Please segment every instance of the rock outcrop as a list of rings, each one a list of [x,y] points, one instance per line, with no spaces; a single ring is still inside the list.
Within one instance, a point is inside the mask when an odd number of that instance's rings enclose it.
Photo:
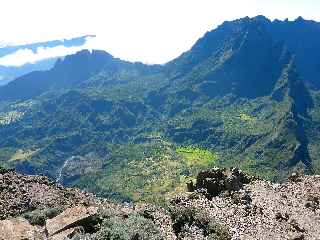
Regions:
[[[171,208],[174,223],[173,225],[178,239],[185,239],[187,235],[191,239],[208,239],[205,237],[211,237],[214,239],[286,239],[294,240],[303,239],[315,240],[320,239],[320,210],[319,206],[320,192],[320,176],[299,176],[295,174],[289,181],[282,184],[275,184],[260,179],[250,178],[237,170],[233,169],[228,173],[219,169],[202,172],[197,178],[196,191],[176,198],[171,201]]]
[[[20,218],[17,218],[5,220],[0,221],[0,239],[3,240],[21,240],[28,239],[40,240],[45,238],[45,232],[41,228],[36,226],[32,226],[26,219],[22,218],[18,217]]]
[[[260,179],[249,177],[238,169],[233,168],[229,170],[215,168],[210,170],[199,173],[196,182],[188,185],[190,191],[173,198],[168,204],[168,211],[163,208],[148,204],[117,204],[93,196],[75,189],[68,189],[50,181],[44,177],[20,175],[12,171],[1,170],[0,175],[0,217],[0,240],[71,240],[93,240],[108,239],[131,240],[176,240],[201,239],[234,240],[261,239],[316,240],[320,237],[320,176],[304,176],[294,175],[286,182],[282,184],[274,184]]]
[[[66,230],[66,229],[70,229],[74,230],[77,227],[82,226],[84,231],[84,227],[86,227],[89,232],[89,228],[93,228],[93,227],[96,223],[98,208],[99,207],[91,207],[77,206],[79,207],[69,208],[67,209],[59,215],[53,218],[46,221],[46,228],[48,236],[53,236]]]
[[[223,192],[228,192],[228,193],[240,190],[244,184],[248,184],[252,179],[246,175],[240,170],[236,168],[233,168],[229,170],[216,168],[212,168],[212,169],[200,172],[197,177],[195,186],[192,181],[188,185],[188,191],[201,191],[205,190],[205,195],[210,199],[216,196]]]
[[[96,200],[89,194],[80,191],[76,189],[70,189],[64,188],[60,185],[57,185],[46,177],[42,176],[27,176],[18,174],[13,171],[4,171],[0,175],[0,190],[1,194],[0,201],[0,219],[5,219],[9,217],[20,216],[21,214],[35,210],[42,211],[42,214],[47,215],[55,214],[54,212],[58,213],[66,209],[66,208],[78,205],[87,205],[94,204]]]
[[[95,197],[77,189],[65,188],[43,176],[26,176],[8,170],[0,169],[0,240],[42,240],[93,239],[176,239],[172,229],[172,222],[169,214],[164,209],[147,204],[138,204],[134,205],[124,204],[119,204]]]

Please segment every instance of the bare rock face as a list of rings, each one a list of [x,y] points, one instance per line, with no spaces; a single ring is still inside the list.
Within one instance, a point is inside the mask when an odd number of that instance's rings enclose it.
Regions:
[[[200,232],[201,236],[209,236],[214,239],[246,240],[250,239],[254,240],[275,239],[298,240],[315,240],[320,239],[320,210],[319,206],[320,192],[320,176],[302,176],[281,184],[276,184],[257,179],[251,179],[250,183],[240,174],[236,174],[237,177],[231,177],[231,179],[237,179],[236,184],[227,185],[230,178],[216,169],[205,174],[202,173],[198,185],[205,189],[213,196],[208,199],[205,190],[205,194],[194,192],[176,198],[171,201],[171,212],[173,220],[173,227],[179,239],[188,239],[192,238],[196,239]],[[226,190],[230,192],[227,194],[219,194]],[[232,173],[228,176],[235,176]]]
[[[53,218],[46,221],[46,227],[49,237],[62,232],[68,229],[72,229],[80,226],[84,228],[90,228],[97,219],[98,207],[90,206],[92,207],[78,206],[77,207],[69,208],[67,209],[59,215]]]
[[[74,228],[68,229],[67,229],[54,235],[48,238],[51,240],[60,240],[71,239],[71,236],[74,235],[75,229]]]
[[[62,186],[50,181],[47,177],[41,176],[27,176],[18,174],[13,171],[4,171],[0,176],[0,219],[4,219],[17,216],[36,209],[56,209],[57,212],[60,212],[69,207],[70,207],[82,204],[86,205],[91,204],[95,201],[89,194],[80,191],[76,189],[67,189],[62,187]]]
[[[32,226],[26,219],[20,218],[15,218],[13,219],[0,221],[0,240],[40,240],[44,239],[45,235],[44,231],[40,227]]]

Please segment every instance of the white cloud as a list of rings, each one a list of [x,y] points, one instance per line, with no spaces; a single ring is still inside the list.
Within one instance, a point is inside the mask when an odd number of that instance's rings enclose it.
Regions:
[[[26,1],[16,0],[1,1],[0,5],[1,41],[15,43],[27,43],[55,39],[68,38],[88,34],[97,34],[97,39],[93,40],[90,46],[105,50],[117,57],[134,61],[138,60],[151,63],[163,63],[177,56],[191,47],[193,43],[207,31],[212,29],[225,20],[230,20],[246,16],[252,16],[263,14],[271,18],[287,19],[293,19],[300,15],[308,19],[320,20],[320,1],[308,0],[189,0],[111,0],[104,1],[98,0],[30,0]]]
[[[73,47],[69,48],[62,46],[59,46],[51,48],[46,48],[40,47],[38,48],[36,53],[29,49],[23,49],[19,50],[14,53],[5,56],[1,58],[0,59],[0,65],[3,66],[16,66],[16,67],[24,65],[28,63],[33,63],[37,62],[41,60],[58,57],[60,57],[75,53],[82,49],[81,47]]]
[[[0,58],[0,66],[15,67],[23,66],[28,63],[32,64],[42,60],[54,58],[59,57],[63,57],[67,55],[73,54],[81,50],[86,49],[94,49],[91,39],[94,39],[94,37],[87,37],[84,45],[71,47],[66,47],[62,45],[54,47],[38,47],[35,52],[29,49],[21,49],[11,54],[9,54]]]

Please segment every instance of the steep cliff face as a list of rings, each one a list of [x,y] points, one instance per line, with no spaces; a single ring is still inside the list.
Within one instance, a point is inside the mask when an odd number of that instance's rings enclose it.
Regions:
[[[295,56],[298,70],[301,74],[301,76],[308,84],[318,89],[319,89],[320,85],[319,76],[319,68],[320,44],[320,40],[319,36],[320,30],[320,23],[310,20],[306,20],[300,17],[293,21],[281,21],[277,20],[270,22],[266,26],[276,41],[283,41],[288,47],[290,52]]]
[[[306,126],[311,120],[307,110],[313,107],[313,102],[312,97],[298,74],[294,61],[291,59],[288,63],[277,83],[271,96],[283,105],[282,114],[277,121],[279,121],[271,134],[270,141],[265,146],[266,151],[277,151],[277,155],[287,155],[287,161],[283,162],[279,162],[278,168],[289,168],[293,166],[297,166],[300,161],[312,173],[312,161],[310,157],[308,147],[309,141],[306,132]]]
[[[229,94],[233,94],[238,97],[253,98],[269,95],[275,83],[280,75],[289,55],[285,50],[285,44],[275,41],[262,23],[253,19],[241,19],[241,20],[229,23],[225,23],[216,30],[207,34],[195,44],[193,48],[172,62],[168,63],[166,67],[177,74],[172,83],[174,87],[182,89],[180,84],[194,91],[200,91],[199,96],[206,95],[210,97],[223,96]],[[227,32],[221,35],[220,31]]]

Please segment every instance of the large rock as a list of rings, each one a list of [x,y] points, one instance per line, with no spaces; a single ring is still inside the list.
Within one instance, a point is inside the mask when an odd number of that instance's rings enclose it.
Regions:
[[[205,190],[207,197],[211,199],[211,198],[216,196],[223,192],[239,191],[242,188],[244,184],[248,184],[251,178],[246,175],[240,170],[236,168],[232,168],[229,170],[216,168],[212,168],[212,169],[200,172],[197,177],[195,186],[193,183],[189,183],[188,187],[189,191],[198,191]]]
[[[0,240],[41,240],[45,238],[45,236],[44,231],[40,228],[31,225],[26,219],[22,218],[17,218],[13,219],[0,221]]]
[[[46,226],[47,232],[49,237],[63,232],[69,229],[71,229],[80,226],[87,228],[92,225],[97,217],[98,209],[98,207],[94,207],[76,206],[78,207],[69,208],[67,209],[59,215],[53,218],[46,221]]]
[[[63,240],[71,238],[74,234],[75,231],[77,231],[73,228],[69,229],[68,229],[61,232],[50,237],[49,240]]]

